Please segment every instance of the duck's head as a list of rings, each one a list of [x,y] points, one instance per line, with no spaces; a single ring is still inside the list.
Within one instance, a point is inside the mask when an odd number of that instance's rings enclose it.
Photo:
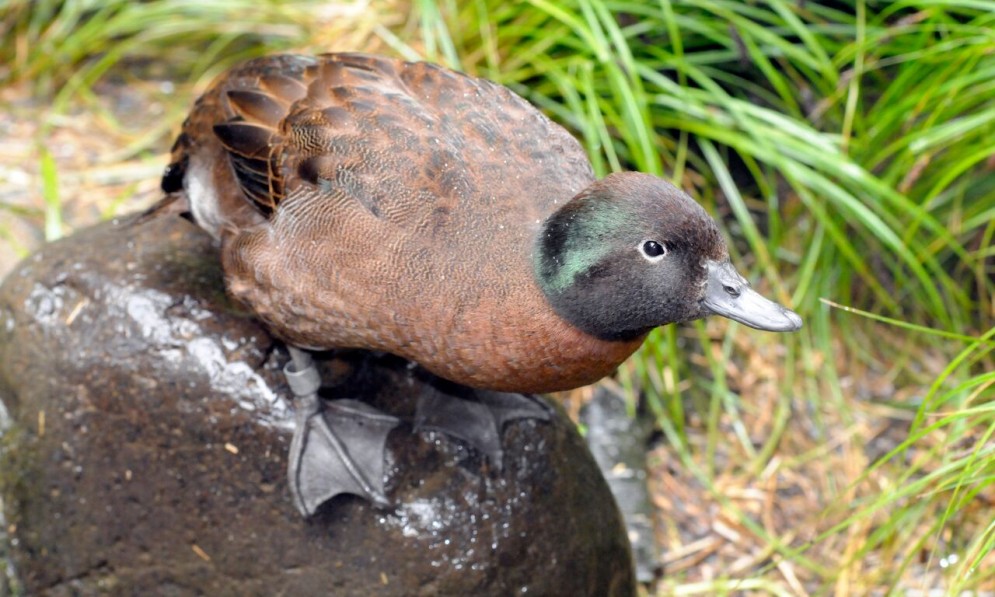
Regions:
[[[629,172],[611,175],[591,185],[543,222],[534,251],[534,266],[538,282],[554,310],[569,323],[591,335],[606,340],[632,340],[663,324],[695,320],[710,315],[721,315],[757,329],[772,331],[795,331],[803,325],[798,314],[759,295],[730,263],[726,245],[715,223],[697,203],[664,179],[644,174]]]

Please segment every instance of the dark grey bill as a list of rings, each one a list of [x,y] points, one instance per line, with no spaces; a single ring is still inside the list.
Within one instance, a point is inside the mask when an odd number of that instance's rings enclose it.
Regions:
[[[802,320],[795,312],[765,298],[751,288],[747,280],[738,273],[729,261],[718,262],[709,261],[706,266],[708,270],[708,278],[702,304],[709,313],[723,316],[759,330],[783,332],[799,330],[802,326]]]

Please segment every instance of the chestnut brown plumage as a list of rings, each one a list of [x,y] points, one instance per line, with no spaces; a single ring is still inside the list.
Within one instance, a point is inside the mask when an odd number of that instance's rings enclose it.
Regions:
[[[623,172],[597,181],[582,148],[572,136],[506,87],[430,64],[356,54],[329,54],[316,57],[276,56],[250,61],[219,78],[195,105],[173,149],[162,189],[187,200],[196,221],[220,240],[228,291],[249,306],[283,341],[307,349],[358,348],[389,352],[413,360],[440,377],[474,387],[513,392],[541,392],[571,388],[600,380],[636,349],[653,327],[719,313],[762,329],[787,330],[801,326],[797,315],[758,296],[729,264],[725,244],[713,221],[699,205],[662,178]]]

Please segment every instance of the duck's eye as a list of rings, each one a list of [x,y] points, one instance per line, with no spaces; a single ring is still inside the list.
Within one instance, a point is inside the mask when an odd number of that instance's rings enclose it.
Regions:
[[[652,262],[660,261],[668,252],[668,248],[666,244],[652,240],[646,240],[641,244],[640,249],[645,258]]]

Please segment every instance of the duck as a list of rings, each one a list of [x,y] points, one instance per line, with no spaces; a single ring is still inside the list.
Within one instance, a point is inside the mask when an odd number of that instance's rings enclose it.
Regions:
[[[697,202],[662,177],[624,171],[597,179],[581,143],[531,104],[504,86],[434,64],[359,53],[331,53],[313,56],[285,54],[252,59],[220,75],[196,101],[175,142],[162,180],[163,204],[174,203],[220,243],[226,290],[255,314],[288,348],[291,359],[285,370],[298,416],[287,469],[294,501],[304,517],[339,493],[355,493],[377,504],[388,504],[382,480],[383,443],[397,420],[358,401],[327,401],[317,398],[322,382],[310,354],[317,350],[358,349],[401,356],[440,379],[505,397],[482,405],[434,398],[421,418],[460,438],[476,427],[497,428],[517,417],[544,419],[544,410],[528,396],[589,385],[612,373],[657,327],[720,315],[760,330],[787,332],[802,328],[797,313],[760,295],[734,267],[718,225]]]

